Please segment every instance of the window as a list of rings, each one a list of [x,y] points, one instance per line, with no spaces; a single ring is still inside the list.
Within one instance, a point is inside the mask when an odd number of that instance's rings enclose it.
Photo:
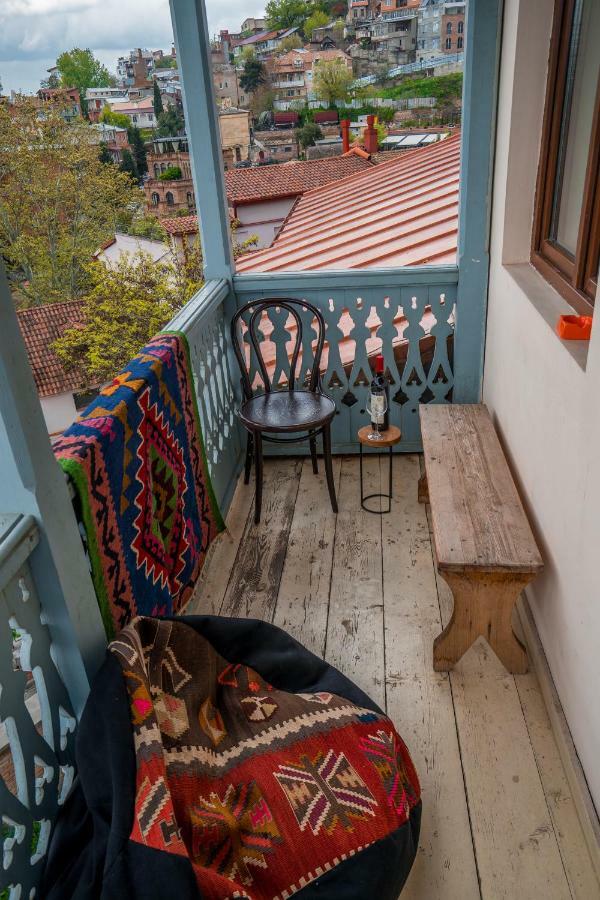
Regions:
[[[464,31],[464,23],[463,21],[459,21],[457,28],[457,31],[459,35],[462,35]]]
[[[168,206],[173,206],[174,204],[174,199],[173,195],[170,191],[166,193],[165,198],[166,202]]]
[[[161,172],[159,164],[154,164],[154,177],[158,179]]]
[[[452,23],[450,22],[448,22],[446,28],[446,32],[448,35],[452,34]]]
[[[153,192],[151,196],[152,205],[154,206],[158,206],[160,201],[159,193]]]
[[[459,50],[463,49],[463,37],[461,36],[460,35],[457,39],[457,49]]]
[[[137,115],[133,115],[132,117],[132,121],[135,123],[137,123],[138,120]]]
[[[452,47],[452,42],[451,38],[448,37],[445,42],[445,46],[446,50],[450,50]]]
[[[533,232],[532,261],[542,274],[579,313],[589,313],[594,303],[600,255],[600,55],[597,50],[600,37],[600,4],[595,0],[556,0],[545,117],[542,138]]]
[[[192,208],[194,204],[193,201],[193,196],[191,192],[187,192],[186,197],[186,199],[188,207]]]

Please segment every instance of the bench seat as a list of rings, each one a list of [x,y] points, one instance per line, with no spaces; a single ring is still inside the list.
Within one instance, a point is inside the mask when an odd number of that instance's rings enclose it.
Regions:
[[[481,634],[511,673],[527,672],[526,650],[513,632],[511,621],[513,607],[522,590],[544,566],[487,407],[482,404],[422,405],[420,411],[425,467],[425,475],[419,488],[419,499],[430,503],[438,570],[451,589],[454,597],[454,610],[450,622],[434,642],[434,670],[450,670]]]

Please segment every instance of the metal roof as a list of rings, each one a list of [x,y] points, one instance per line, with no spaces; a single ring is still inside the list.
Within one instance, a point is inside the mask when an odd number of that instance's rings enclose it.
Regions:
[[[457,250],[460,149],[460,134],[426,147],[405,152],[368,170],[305,193],[296,203],[271,247],[251,253],[237,260],[237,272],[324,270],[455,263]]]

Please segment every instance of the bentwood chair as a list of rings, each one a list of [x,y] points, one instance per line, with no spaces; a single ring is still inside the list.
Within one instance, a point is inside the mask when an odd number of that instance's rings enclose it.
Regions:
[[[255,461],[256,486],[255,507],[255,523],[260,521],[262,498],[263,460],[263,440],[283,444],[309,440],[313,472],[318,473],[316,438],[321,433],[327,483],[332,509],[337,514],[337,504],[332,467],[330,425],[336,411],[334,402],[321,391],[320,364],[325,338],[325,323],[321,312],[308,302],[285,298],[253,300],[237,311],[231,322],[232,343],[240,367],[243,399],[238,415],[248,433],[247,439],[244,483],[249,483],[253,454]],[[275,388],[269,375],[257,333],[265,312],[271,308],[287,311],[294,319],[296,329],[286,388]],[[310,367],[303,358],[301,385],[296,389],[297,369],[302,347],[302,320],[300,314],[304,310],[310,315],[316,336]],[[241,323],[250,312],[246,337],[255,356],[264,387],[258,394],[253,392]]]

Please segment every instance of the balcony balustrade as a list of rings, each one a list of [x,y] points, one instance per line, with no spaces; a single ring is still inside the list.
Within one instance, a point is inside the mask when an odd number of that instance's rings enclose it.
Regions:
[[[466,74],[459,262],[458,266],[245,275],[233,274],[218,125],[212,93],[208,27],[201,3],[191,0],[172,1],[172,11],[184,90],[185,110],[201,229],[207,283],[168,325],[185,333],[189,343],[207,459],[218,503],[226,514],[242,464],[244,437],[235,415],[240,396],[238,375],[229,337],[229,324],[236,309],[261,297],[293,297],[317,305],[324,314],[327,330],[321,377],[323,390],[336,401],[337,413],[332,427],[333,453],[357,452],[356,431],[366,420],[365,406],[373,356],[382,352],[389,381],[391,422],[402,429],[398,452],[420,450],[419,403],[479,400],[482,367],[487,267],[487,228],[495,53],[498,30],[490,11],[496,9],[497,0],[484,0],[473,19],[483,34],[469,38]],[[73,731],[84,706],[90,679],[99,667],[105,651],[105,637],[72,504],[62,473],[53,457],[5,279],[0,275],[0,302],[7,313],[0,339],[0,440],[4,469],[0,490],[0,511],[18,512],[16,517],[0,517],[0,627],[5,630],[4,651],[0,656],[0,718],[6,727],[0,745],[11,750],[14,777],[3,786],[3,876],[0,887],[13,900],[26,895],[37,885],[52,822],[73,778]],[[275,307],[261,325],[274,385],[281,385],[293,331],[285,315]],[[307,363],[312,353],[311,321],[306,313],[300,364]],[[477,47],[481,70],[475,78],[468,55]],[[261,390],[255,362],[251,359],[255,388]],[[33,719],[30,713],[32,688],[37,696]]]

